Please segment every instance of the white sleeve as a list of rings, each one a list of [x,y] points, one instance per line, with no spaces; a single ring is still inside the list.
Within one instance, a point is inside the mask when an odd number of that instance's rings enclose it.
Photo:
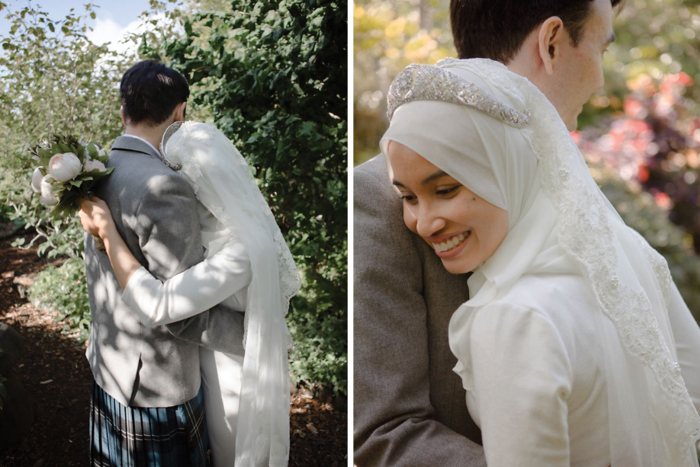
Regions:
[[[682,298],[675,284],[673,284],[670,296],[669,318],[676,345],[677,355],[683,378],[696,410],[700,411],[700,328]]]
[[[231,242],[224,246],[221,250],[199,263],[163,282],[155,278],[143,267],[137,270],[129,280],[121,298],[136,313],[143,324],[149,327],[168,324],[185,319],[207,310],[223,301],[249,284],[252,276],[250,262],[242,243]]]
[[[571,392],[572,372],[569,359],[559,332],[546,318],[537,311],[505,303],[496,302],[476,312],[469,335],[474,387],[469,409],[473,404],[481,423],[482,437],[488,466],[554,467],[570,465],[567,400]]]

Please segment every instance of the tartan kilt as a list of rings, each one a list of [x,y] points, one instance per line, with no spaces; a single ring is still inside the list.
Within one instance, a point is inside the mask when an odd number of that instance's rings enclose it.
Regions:
[[[91,466],[108,467],[210,467],[209,440],[204,410],[203,391],[202,387],[195,398],[179,406],[160,408],[125,407],[109,395],[93,379],[90,421]]]

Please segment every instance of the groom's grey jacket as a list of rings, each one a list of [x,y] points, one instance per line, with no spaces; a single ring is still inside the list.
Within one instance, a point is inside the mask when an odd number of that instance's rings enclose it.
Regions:
[[[122,291],[106,254],[97,251],[92,236],[86,235],[86,264],[88,287],[92,318],[92,327],[86,354],[97,384],[124,406],[164,407],[182,404],[196,396],[200,386],[199,345],[242,356],[243,314],[220,306],[192,318],[166,326],[148,328],[141,324],[135,313],[121,301]],[[115,140],[107,166],[115,168],[112,174],[101,181],[95,194],[108,204],[119,232],[136,259],[158,279],[164,280],[203,260],[196,199],[193,190],[185,178],[165,165],[151,146],[135,138],[123,136]]]
[[[449,274],[431,248],[404,226],[399,194],[391,187],[383,157],[379,156],[354,169],[354,435],[355,465],[360,466],[448,466],[481,467],[486,466],[478,428],[470,418],[460,378],[452,370],[457,361],[448,346],[448,323],[452,314],[468,297],[466,276]]]

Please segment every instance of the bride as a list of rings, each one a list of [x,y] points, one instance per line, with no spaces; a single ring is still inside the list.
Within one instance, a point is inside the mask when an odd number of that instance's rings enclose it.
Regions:
[[[270,210],[259,190],[245,160],[225,135],[212,126],[194,122],[177,122],[165,131],[160,147],[165,162],[173,169],[180,170],[191,184],[200,203],[199,212],[205,260],[162,283],[151,275],[134,257],[118,233],[107,204],[95,197],[81,201],[80,219],[85,230],[103,239],[111,263],[124,293],[122,299],[147,327],[163,325],[186,319],[224,301],[232,309],[245,312],[244,357],[231,355],[199,347],[206,416],[214,466],[287,466],[289,451],[289,384],[287,353],[291,340],[284,319],[291,298],[299,289],[300,281],[293,259]]]
[[[481,429],[488,466],[698,466],[695,442],[700,436],[700,331],[672,281],[666,261],[638,234],[627,227],[593,181],[583,159],[555,108],[531,82],[497,62],[485,59],[447,60],[431,66],[411,65],[394,80],[388,96],[390,126],[380,142],[391,179],[403,200],[405,225],[432,246],[447,270],[456,274],[473,272],[468,282],[471,298],[455,311],[449,325],[449,345],[458,360],[455,369],[466,388],[468,410]]]

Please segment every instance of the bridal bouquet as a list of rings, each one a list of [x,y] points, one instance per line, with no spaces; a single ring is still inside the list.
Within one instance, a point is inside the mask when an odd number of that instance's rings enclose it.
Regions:
[[[30,149],[33,159],[39,162],[39,166],[32,173],[31,184],[33,191],[40,194],[40,202],[46,206],[53,207],[52,213],[55,218],[64,215],[73,216],[80,208],[76,202],[78,198],[88,197],[92,188],[98,180],[112,172],[114,168],[106,168],[104,164],[109,156],[94,143],[82,144],[73,136],[53,135],[49,142],[38,145]]]

